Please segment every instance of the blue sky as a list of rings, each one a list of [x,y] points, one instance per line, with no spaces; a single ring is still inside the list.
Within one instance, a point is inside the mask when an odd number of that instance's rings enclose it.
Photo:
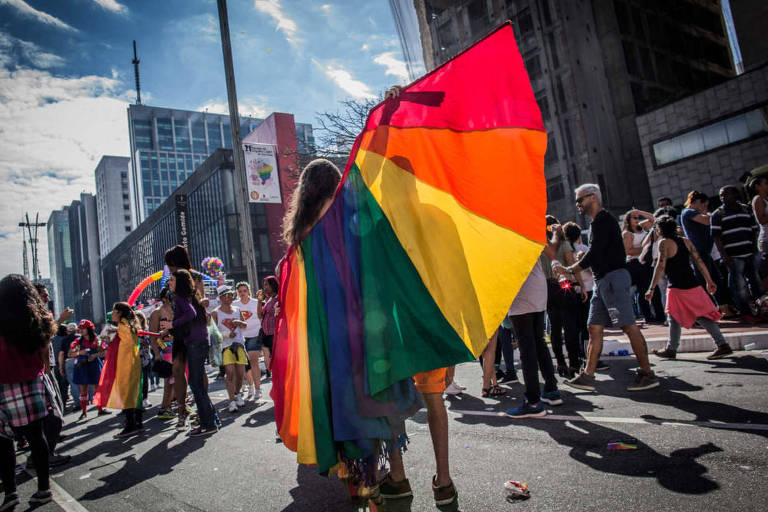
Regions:
[[[95,189],[93,171],[102,154],[129,155],[125,107],[135,99],[131,41],[138,41],[143,104],[226,113],[227,102],[215,0],[0,0],[0,178],[6,199],[0,203],[0,275],[21,271],[21,233],[16,225],[23,211],[39,212],[46,221],[50,212]],[[240,113],[262,116],[274,111],[294,113],[297,121],[314,123],[317,112],[336,109],[340,99],[377,97],[391,85],[408,82],[392,15],[387,1],[328,0],[319,2],[292,0],[229,0],[228,4]],[[43,277],[48,275],[47,245],[41,239],[40,254]]]

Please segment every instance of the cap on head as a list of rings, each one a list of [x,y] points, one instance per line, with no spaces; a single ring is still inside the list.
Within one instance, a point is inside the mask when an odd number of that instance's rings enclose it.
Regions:
[[[79,323],[77,327],[80,329],[86,329],[90,328],[91,329],[95,329],[95,326],[90,320],[84,319],[79,322]]]
[[[73,333],[78,327],[78,325],[73,322],[66,324],[67,333]]]
[[[234,291],[231,286],[224,284],[217,287],[217,295],[220,297],[229,294],[234,295]]]

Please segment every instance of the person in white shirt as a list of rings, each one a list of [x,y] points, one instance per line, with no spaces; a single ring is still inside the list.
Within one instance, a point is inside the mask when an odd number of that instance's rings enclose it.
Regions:
[[[242,321],[246,322],[246,326],[242,332],[244,342],[251,368],[246,375],[249,385],[249,389],[248,400],[257,399],[261,396],[260,386],[261,374],[259,363],[262,351],[261,339],[259,333],[261,326],[261,322],[258,315],[258,307],[259,301],[251,297],[251,289],[249,283],[243,281],[236,284],[237,293],[239,297],[236,306],[240,311]]]
[[[247,361],[244,345],[243,331],[247,328],[247,324],[241,318],[241,311],[232,305],[236,293],[227,285],[222,285],[217,288],[217,292],[221,305],[213,311],[211,315],[222,336],[222,360],[226,377],[226,386],[229,397],[229,412],[235,412],[245,404],[240,391],[244,378]]]

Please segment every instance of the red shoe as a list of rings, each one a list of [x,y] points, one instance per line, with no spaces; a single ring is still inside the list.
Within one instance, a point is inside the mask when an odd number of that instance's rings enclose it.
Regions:
[[[762,319],[753,315],[742,315],[740,318],[741,321],[752,324],[762,323],[763,321]]]

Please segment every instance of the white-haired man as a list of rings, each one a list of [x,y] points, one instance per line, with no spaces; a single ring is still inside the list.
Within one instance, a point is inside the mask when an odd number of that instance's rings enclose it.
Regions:
[[[659,386],[658,380],[650,367],[645,339],[636,324],[631,296],[631,278],[626,268],[626,257],[620,228],[617,219],[602,207],[602,199],[599,187],[594,184],[583,184],[575,190],[577,208],[579,212],[592,218],[589,239],[589,249],[577,263],[566,269],[568,273],[578,272],[591,267],[595,279],[594,292],[591,300],[588,321],[589,341],[587,351],[587,361],[584,370],[577,376],[564,382],[569,386],[590,391],[595,391],[595,379],[594,375],[603,344],[604,326],[617,325],[627,334],[640,367],[637,371],[635,382],[626,389],[630,391],[639,391]]]

